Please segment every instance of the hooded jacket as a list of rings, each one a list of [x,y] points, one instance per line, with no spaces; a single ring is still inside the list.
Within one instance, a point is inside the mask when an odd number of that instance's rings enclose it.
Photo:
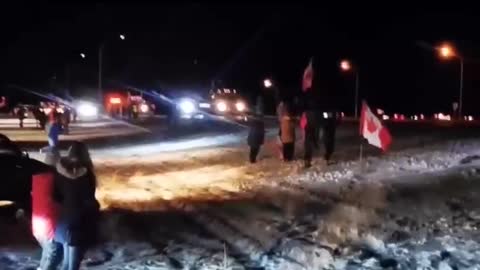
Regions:
[[[94,240],[99,209],[99,205],[95,198],[95,176],[93,171],[79,164],[74,160],[63,158],[57,164],[57,174],[55,179],[57,188],[55,196],[61,206],[60,216],[55,234],[55,240],[62,243],[67,243],[71,245],[86,245]]]

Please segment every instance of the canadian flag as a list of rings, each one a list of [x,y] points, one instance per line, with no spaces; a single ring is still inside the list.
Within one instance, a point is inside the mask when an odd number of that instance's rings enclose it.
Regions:
[[[372,145],[382,149],[382,150],[386,152],[392,141],[392,138],[387,128],[383,126],[381,122],[372,112],[368,106],[366,102],[363,102],[362,107],[360,123],[360,135],[362,136]]]
[[[305,92],[309,90],[312,86],[313,76],[313,68],[312,59],[310,59],[309,63],[304,72],[303,77],[302,86],[302,90]]]

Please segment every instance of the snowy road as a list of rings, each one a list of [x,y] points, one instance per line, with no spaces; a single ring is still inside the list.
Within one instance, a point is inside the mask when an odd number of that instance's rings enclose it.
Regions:
[[[475,128],[457,128],[403,125],[391,126],[394,138],[393,151],[382,157],[376,149],[367,146],[365,165],[360,166],[357,161],[359,142],[356,138],[356,125],[346,123],[339,130],[335,165],[327,167],[318,157],[312,170],[302,170],[300,161],[289,164],[278,162],[275,141],[271,140],[264,147],[259,164],[251,165],[246,162],[247,150],[242,144],[245,134],[241,130],[209,133],[209,138],[193,133],[181,141],[167,139],[111,150],[101,146],[92,150],[99,180],[97,196],[104,209],[102,221],[102,243],[88,254],[87,269],[381,269],[394,264],[399,269],[476,269],[480,264],[480,237],[477,229],[480,225],[480,175],[477,158],[480,154],[480,131]],[[36,244],[26,236],[0,238],[0,269],[27,269],[36,265],[38,257]],[[5,235],[27,235],[28,225],[17,225],[7,218],[0,226]],[[210,147],[195,147],[205,143]],[[302,154],[300,142],[298,156]]]

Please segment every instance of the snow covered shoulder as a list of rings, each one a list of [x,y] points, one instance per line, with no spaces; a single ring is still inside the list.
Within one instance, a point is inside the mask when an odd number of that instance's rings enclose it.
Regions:
[[[94,157],[100,184],[97,196],[103,205],[102,242],[88,254],[85,266],[90,269],[348,269],[477,269],[480,265],[480,168],[480,140],[463,140],[462,143],[445,141],[426,146],[397,150],[386,156],[369,155],[362,167],[355,158],[356,145],[345,145],[338,150],[339,163],[327,167],[318,159],[310,170],[305,170],[300,162],[286,165],[280,164],[272,154],[266,153],[258,164],[251,165],[246,162],[247,152],[242,148],[226,148],[193,151],[182,153],[164,153],[157,156],[123,158]],[[8,238],[0,240],[0,269],[29,269],[37,264],[36,246],[32,240]],[[2,230],[25,235],[28,228],[6,223],[0,223]]]

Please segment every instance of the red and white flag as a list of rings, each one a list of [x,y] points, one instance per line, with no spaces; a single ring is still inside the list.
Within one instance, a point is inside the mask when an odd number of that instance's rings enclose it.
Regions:
[[[371,111],[366,102],[363,102],[362,107],[360,122],[360,135],[362,136],[372,145],[382,149],[384,151],[386,151],[392,142],[392,138],[388,130],[381,122],[375,114]]]
[[[313,68],[312,59],[310,59],[309,63],[304,72],[303,77],[302,86],[302,90],[305,92],[309,90],[312,86],[313,76]]]

